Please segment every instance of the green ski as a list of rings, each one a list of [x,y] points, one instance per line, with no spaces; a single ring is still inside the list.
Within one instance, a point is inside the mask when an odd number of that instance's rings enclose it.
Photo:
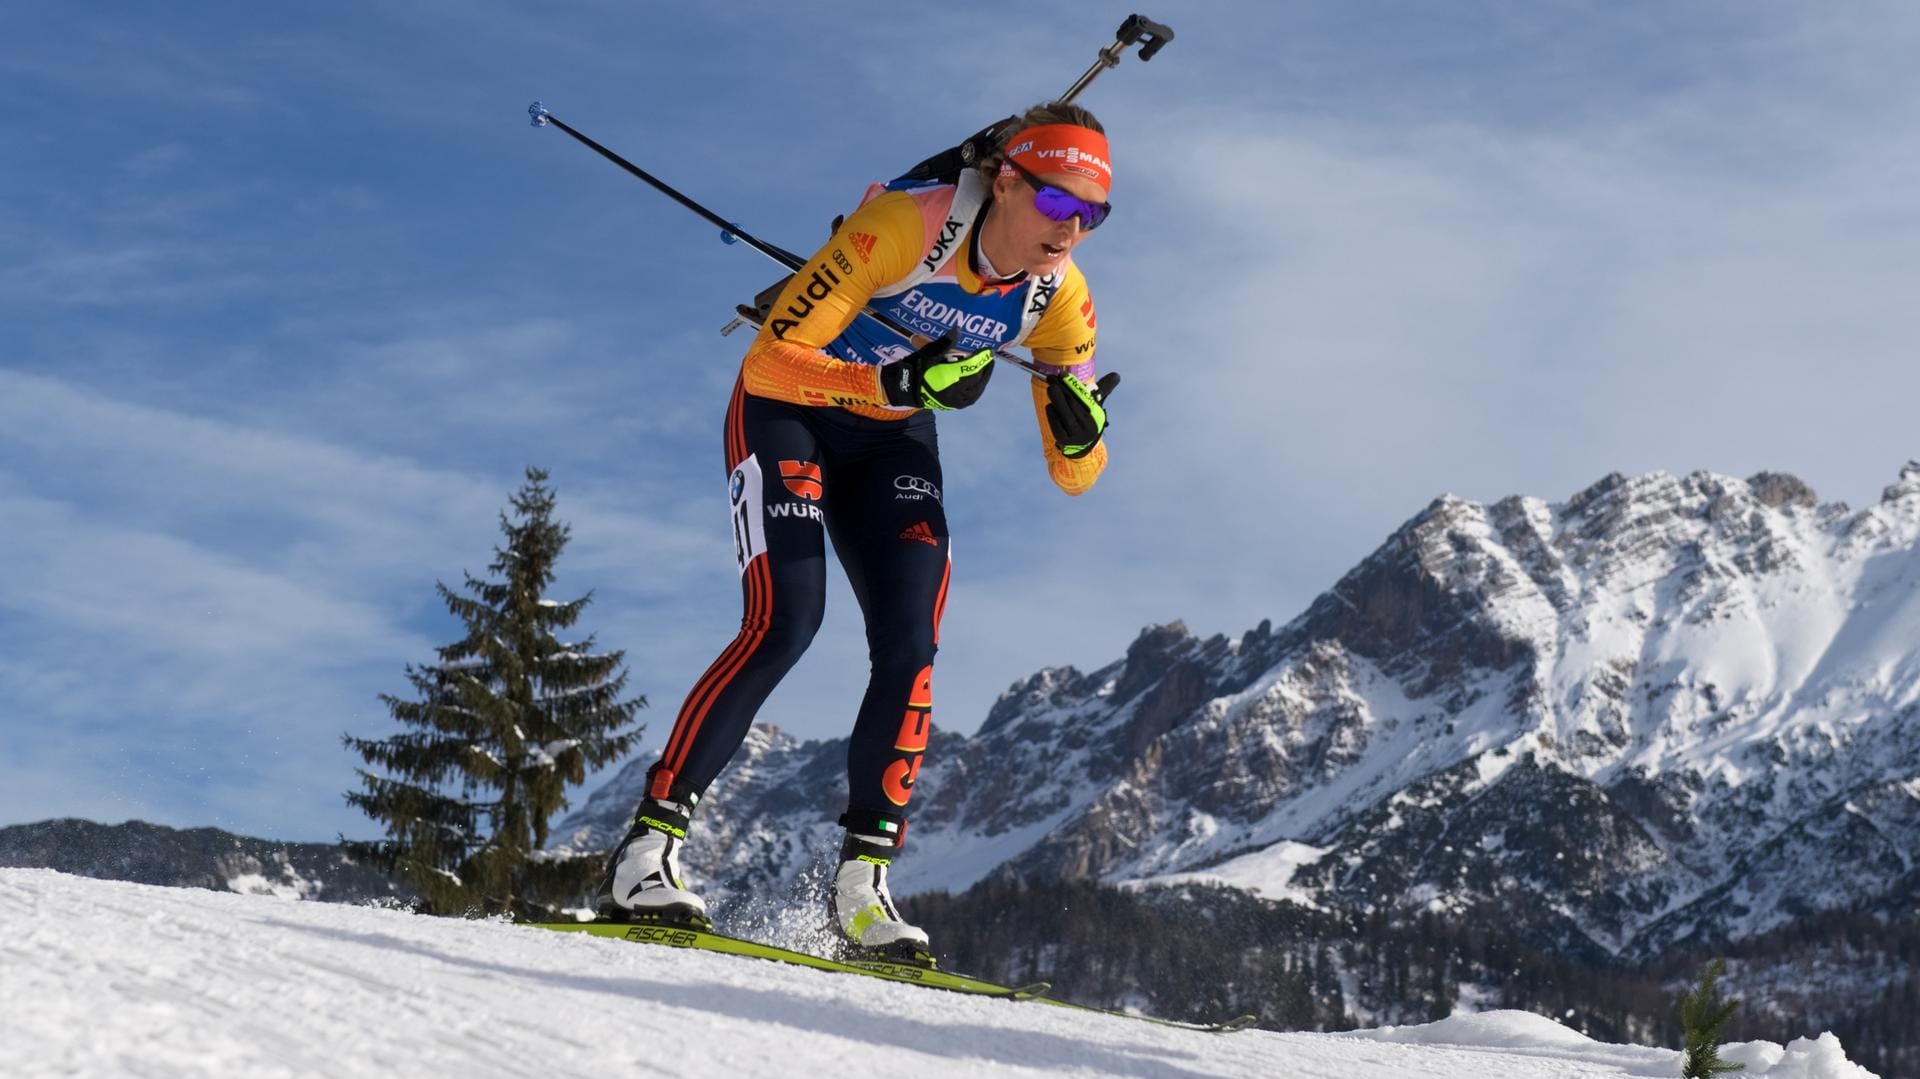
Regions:
[[[878,961],[841,962],[794,950],[736,938],[709,931],[671,925],[596,921],[569,923],[524,923],[532,927],[565,932],[576,932],[628,941],[756,958],[831,972],[848,973],[969,994],[1019,1000],[1036,999],[1050,987],[1045,981],[1021,986],[1006,986],[916,965]]]
[[[743,956],[838,973],[849,973],[973,995],[1036,1003],[1206,1033],[1227,1033],[1251,1027],[1258,1020],[1256,1015],[1243,1015],[1218,1023],[1194,1023],[1084,1005],[1045,996],[1051,987],[1048,981],[1009,986],[912,964],[870,960],[837,961],[794,950],[742,939],[715,932],[670,924],[597,921],[556,923],[522,923],[532,927],[564,932],[578,932],[612,939]]]

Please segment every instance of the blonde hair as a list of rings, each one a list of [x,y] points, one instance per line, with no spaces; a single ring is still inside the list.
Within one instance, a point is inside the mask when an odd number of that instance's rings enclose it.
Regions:
[[[1008,126],[994,150],[980,158],[976,165],[984,179],[991,181],[996,177],[1013,138],[1029,128],[1052,124],[1068,124],[1083,127],[1104,135],[1104,128],[1091,112],[1080,106],[1068,103],[1053,102],[1036,105],[1026,110],[1015,123]]]

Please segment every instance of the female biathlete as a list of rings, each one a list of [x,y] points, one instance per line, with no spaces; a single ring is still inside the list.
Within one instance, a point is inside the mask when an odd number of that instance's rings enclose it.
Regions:
[[[1083,108],[1055,103],[1029,109],[992,154],[951,182],[904,180],[874,188],[814,257],[787,282],[748,352],[726,417],[724,449],[745,610],[740,631],[687,696],[627,836],[612,854],[598,901],[603,915],[617,919],[706,924],[704,902],[682,880],[677,856],[701,796],[738,749],[759,706],[806,648],[823,618],[826,538],[830,537],[863,612],[872,674],[850,738],[845,841],[831,901],[833,920],[852,947],[924,960],[928,936],[898,915],[887,888],[887,867],[899,850],[930,727],[932,666],[951,569],[934,412],[966,407],[976,401],[994,369],[993,349],[1024,345],[1050,377],[1033,379],[1032,393],[1050,477],[1069,495],[1087,491],[1105,466],[1103,391],[1093,389],[1095,319],[1092,299],[1070,254],[1109,214],[1110,160],[1102,126]],[[917,333],[912,344],[860,311],[869,304]]]

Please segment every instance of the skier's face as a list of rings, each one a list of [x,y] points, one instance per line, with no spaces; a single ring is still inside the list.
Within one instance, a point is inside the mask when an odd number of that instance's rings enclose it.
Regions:
[[[994,180],[993,191],[996,211],[1005,215],[1004,237],[1019,263],[1018,267],[1031,275],[1043,277],[1055,271],[1087,234],[1077,216],[1061,221],[1050,220],[1034,207],[1034,189],[1017,174],[1003,173]],[[1106,196],[1100,185],[1085,177],[1067,173],[1040,173],[1039,180],[1091,202],[1103,202]],[[1015,267],[1004,266],[995,258],[995,268],[1010,273]]]

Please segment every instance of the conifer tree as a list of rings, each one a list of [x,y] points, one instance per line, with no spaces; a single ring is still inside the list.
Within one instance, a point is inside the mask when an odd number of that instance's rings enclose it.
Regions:
[[[1729,1064],[1721,1061],[1718,1052],[1724,1028],[1740,1002],[1736,999],[1723,1001],[1718,992],[1717,981],[1724,970],[1724,960],[1714,959],[1704,970],[1694,990],[1682,999],[1681,1010],[1685,1044],[1683,1053],[1682,1076],[1691,1079],[1700,1079],[1744,1070],[1745,1064]]]
[[[510,498],[514,516],[499,516],[504,537],[485,581],[465,573],[464,593],[435,584],[448,609],[467,628],[463,639],[438,649],[438,662],[405,668],[416,698],[380,697],[404,732],[379,740],[344,735],[344,742],[385,775],[359,769],[363,789],[345,797],[387,828],[386,841],[344,843],[351,854],[405,875],[433,914],[543,916],[591,889],[599,859],[555,857],[545,852],[551,816],[567,806],[566,788],[584,781],[586,770],[625,756],[642,731],[632,721],[645,698],[621,699],[627,680],[621,651],[597,653],[594,636],[567,643],[554,635],[574,625],[593,594],[563,602],[544,598],[571,529],[552,517],[556,499],[544,470],[527,468],[523,487]]]

